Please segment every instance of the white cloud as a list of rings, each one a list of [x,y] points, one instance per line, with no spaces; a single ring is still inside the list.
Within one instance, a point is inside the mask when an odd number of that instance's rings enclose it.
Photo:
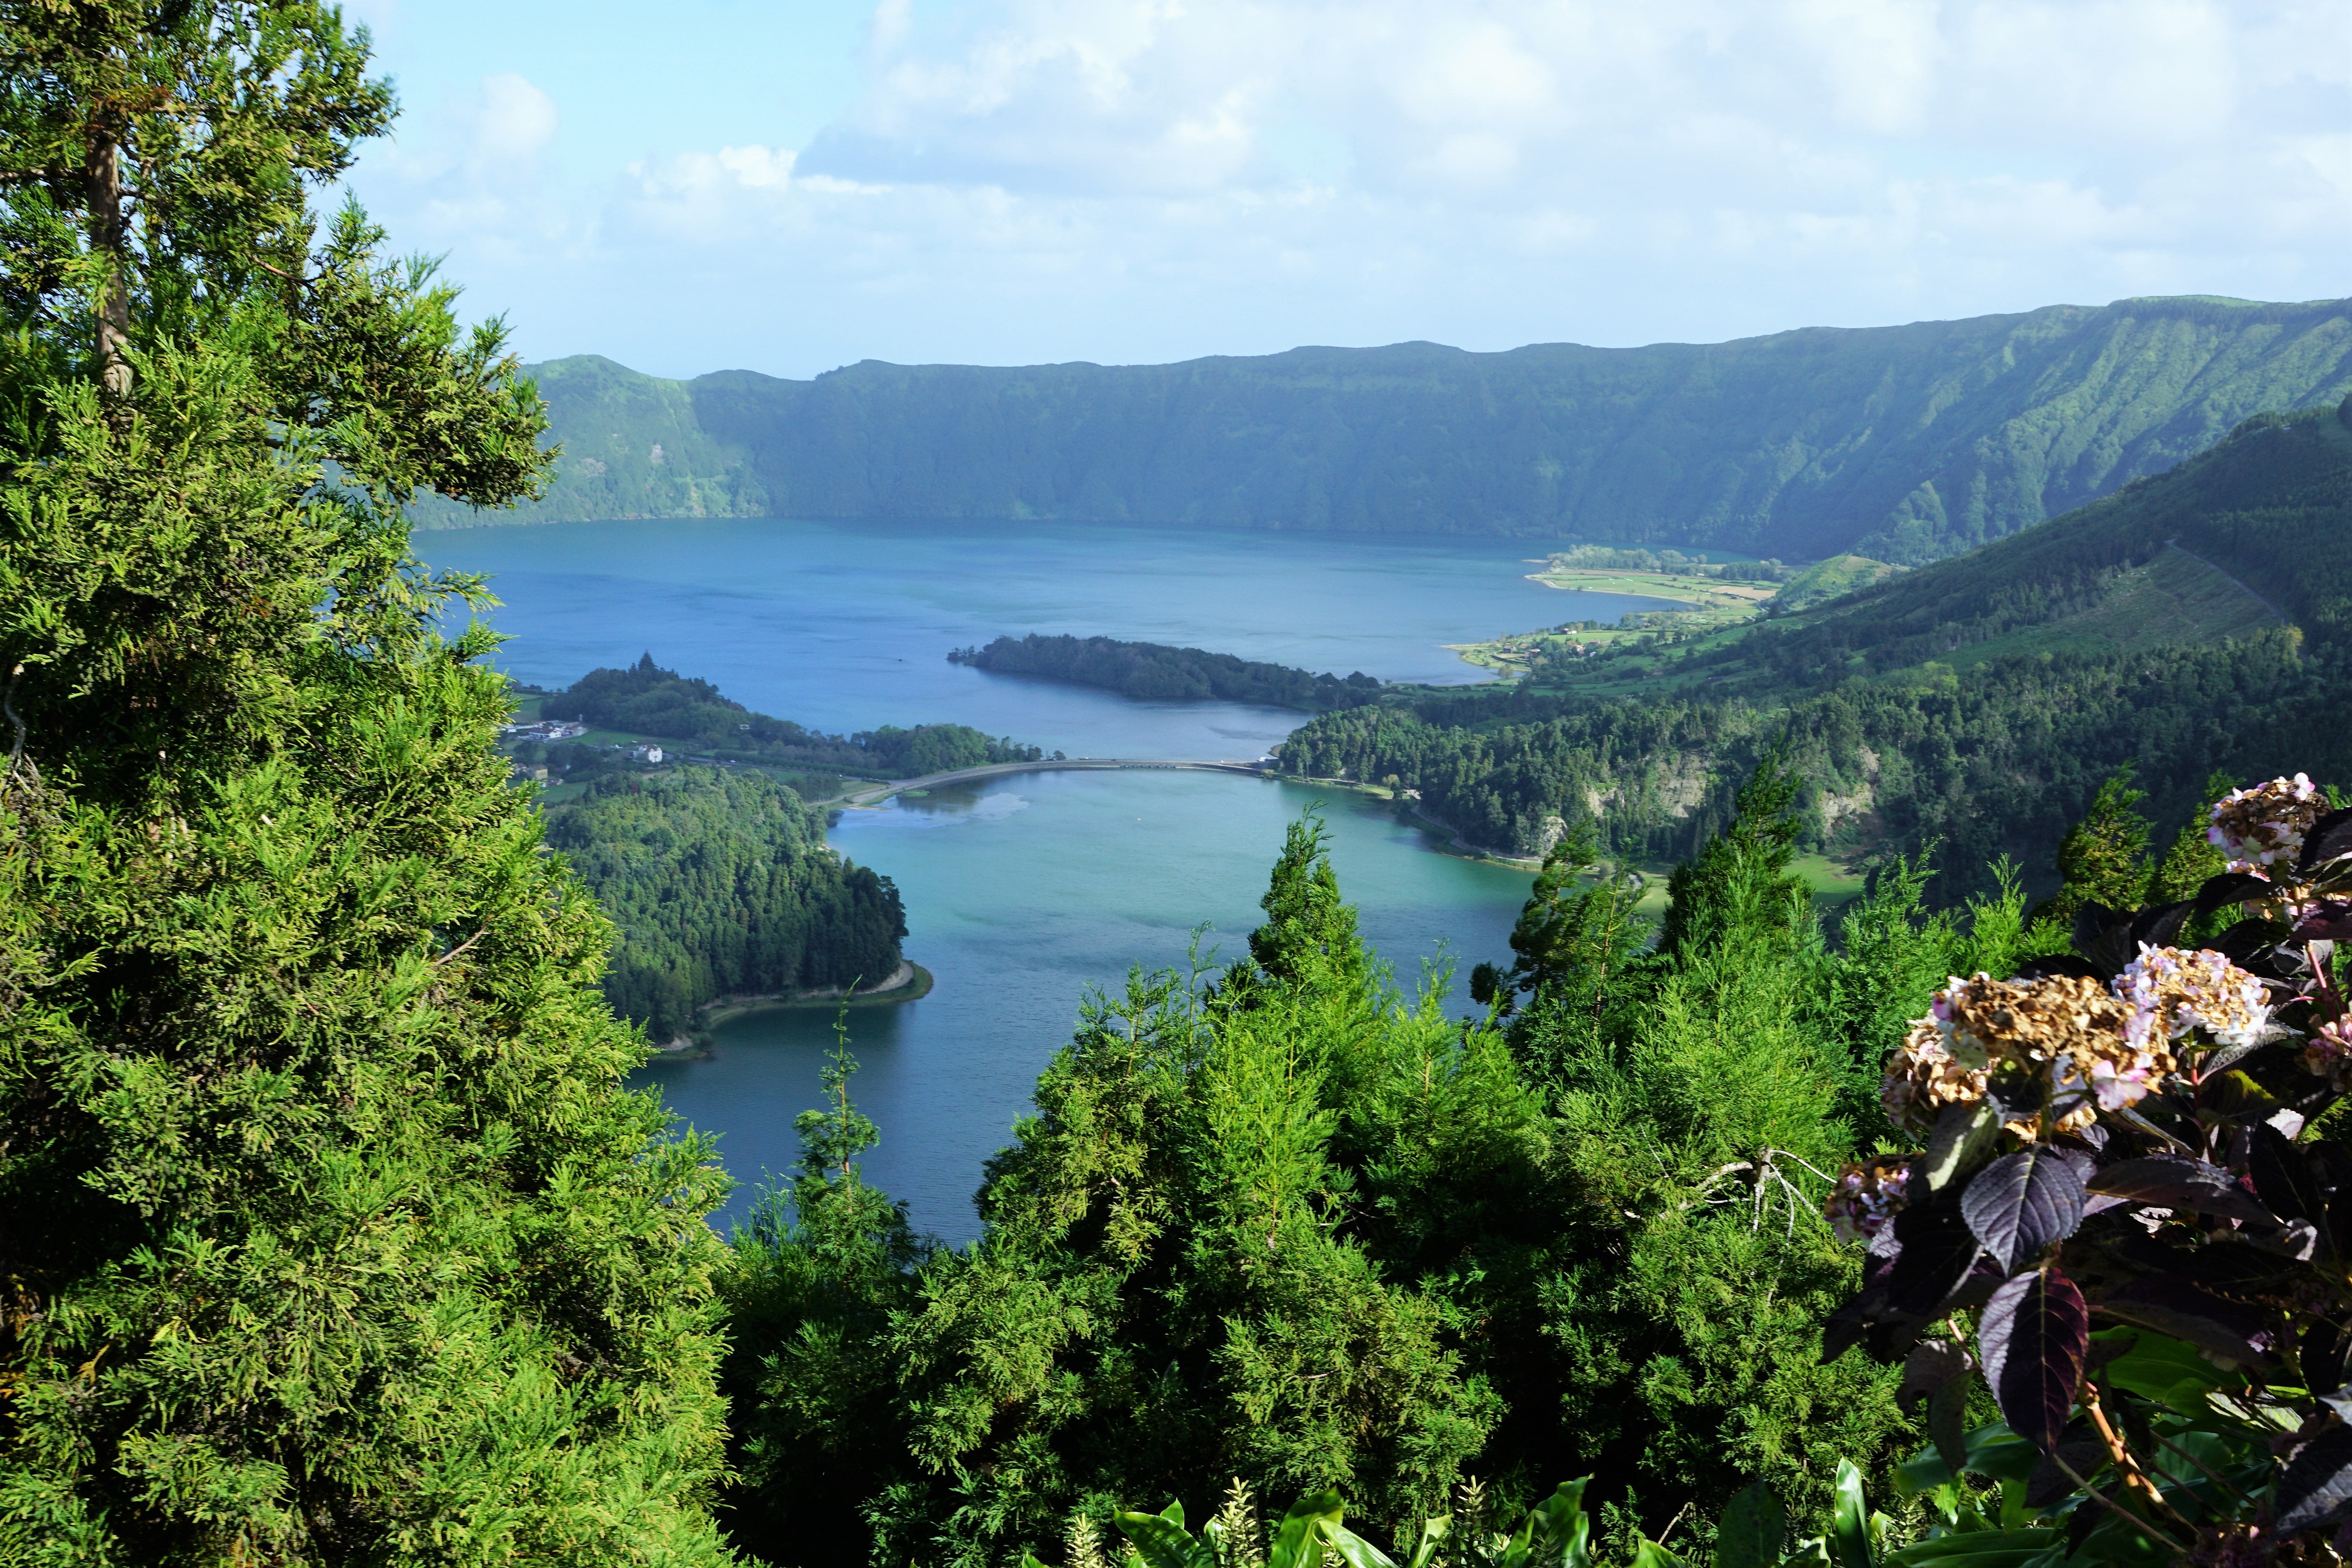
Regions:
[[[519,74],[502,73],[484,78],[478,102],[471,107],[472,126],[467,158],[471,164],[486,170],[531,163],[554,138],[560,121],[555,104],[549,95]]]
[[[866,354],[911,359],[1166,358],[1320,342],[1704,339],[1822,321],[1857,324],[2173,290],[2304,298],[2352,291],[2352,9],[2332,0],[997,0],[937,15],[886,0],[872,14],[864,97],[800,148],[750,133],[727,145],[668,149],[533,197],[562,141],[554,99],[520,76],[494,76],[443,121],[436,152],[408,155],[436,226],[568,274],[574,293],[541,292],[574,335],[545,351],[594,348],[690,370],[743,362],[798,374]],[[642,310],[648,277],[670,283],[658,316]]]

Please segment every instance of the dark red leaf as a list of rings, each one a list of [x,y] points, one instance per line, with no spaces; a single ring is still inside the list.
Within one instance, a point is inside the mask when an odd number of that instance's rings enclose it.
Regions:
[[[2262,1359],[2258,1341],[2269,1327],[2263,1315],[2255,1309],[2230,1301],[2177,1279],[2158,1278],[2132,1280],[2105,1294],[2098,1304],[2100,1313],[2210,1350],[2244,1364]]]
[[[2286,1219],[2317,1220],[2325,1214],[2325,1199],[2302,1149],[2289,1141],[2266,1121],[2251,1126],[2247,1159],[2248,1172],[2258,1195],[2269,1208]]]
[[[1964,1374],[1946,1384],[1929,1397],[1927,1428],[1937,1452],[1957,1478],[1966,1468],[1966,1412],[1971,1378]]]
[[[2141,909],[2130,926],[2129,936],[2133,944],[2170,945],[2194,910],[2194,900]]]
[[[1907,1357],[1897,1393],[1897,1405],[1907,1415],[1917,1402],[1929,1396],[1954,1379],[1967,1375],[1974,1363],[1963,1345],[1948,1340],[1928,1340],[1916,1346]]]
[[[2340,809],[2321,816],[2306,833],[2297,865],[2297,872],[2307,872],[2326,863],[2352,853],[2352,809]]]
[[[2194,914],[2199,920],[2223,907],[2239,904],[2252,899],[2276,897],[2280,890],[2278,885],[2263,878],[2242,872],[2226,872],[2210,879],[2201,886],[2195,902]]]
[[[2337,1523],[2352,1510],[2352,1428],[2339,1425],[2308,1443],[2289,1463],[2279,1482],[2276,1496],[2276,1524],[2283,1536]]]
[[[2079,1289],[2054,1267],[2013,1278],[1996,1291],[1979,1317],[1979,1345],[1986,1377],[2007,1425],[2045,1453],[2051,1451],[2066,1427],[2089,1343],[2088,1310]]]
[[[2291,940],[2301,942],[2342,940],[2352,937],[2352,903],[2326,900],[2315,907],[2306,908],[2294,922],[2290,932]]]
[[[2082,1220],[2086,1194],[2077,1168],[2056,1150],[2036,1144],[1997,1160],[1971,1179],[1961,1196],[1961,1211],[1970,1231],[2005,1271],[2032,1259],[2051,1245],[2073,1234]]]
[[[1902,1248],[1888,1277],[1889,1306],[1896,1311],[1931,1318],[1944,1313],[1948,1298],[1966,1277],[1981,1248],[1956,1205],[1948,1202],[1906,1207],[1896,1215],[1895,1226]]]
[[[2173,1155],[2155,1155],[2126,1161],[2095,1173],[2087,1184],[2089,1192],[2111,1194],[2149,1205],[2186,1210],[2272,1226],[2282,1223],[2237,1183],[2229,1171],[2208,1162]]]

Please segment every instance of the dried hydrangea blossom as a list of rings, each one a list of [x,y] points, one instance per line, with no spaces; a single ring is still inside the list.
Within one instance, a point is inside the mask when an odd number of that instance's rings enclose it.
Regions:
[[[1953,1104],[1973,1103],[1985,1096],[1989,1073],[1980,1066],[1972,1068],[1955,1059],[1937,1018],[1916,1020],[1906,1041],[1889,1063],[1882,1081],[1882,1105],[1891,1123],[1924,1137],[1932,1130],[1944,1107]]]
[[[1824,1212],[1840,1241],[1868,1240],[1877,1235],[1906,1205],[1910,1156],[1884,1156],[1863,1163],[1850,1163],[1843,1168],[1825,1200]]]
[[[2325,1023],[2305,1040],[2302,1054],[2305,1070],[2328,1081],[2330,1087],[2341,1092],[2352,1089],[2352,1019],[2337,1019]]]
[[[2114,990],[2134,1010],[2126,1028],[2126,1040],[2136,1050],[2152,1050],[2201,1029],[2219,1046],[2258,1044],[2269,1032],[2272,1014],[2265,987],[2254,975],[2232,964],[2223,954],[2210,950],[2188,951],[2141,943],[2138,955],[2116,978]]]
[[[2264,873],[2273,865],[2291,865],[2300,854],[2306,833],[2327,806],[2326,798],[2304,773],[2290,778],[2280,777],[2252,788],[2235,790],[2213,805],[2210,815],[2209,841],[2231,856],[2231,871]]]
[[[2053,1105],[2063,1107],[2049,1131],[2076,1131],[2095,1120],[2099,1098],[2114,1099],[2109,1110],[2140,1097],[2147,1073],[2170,1070],[2168,1055],[2160,1067],[2126,1047],[2123,1035],[2130,1009],[2095,981],[2068,975],[2004,983],[1981,973],[1967,981],[1953,976],[1889,1067],[1881,1095],[1891,1120],[1917,1132],[1928,1130],[1944,1105],[1980,1100],[1992,1073],[2017,1072],[2046,1081]],[[2044,1131],[2039,1113],[2005,1123],[2021,1136],[2036,1137]]]

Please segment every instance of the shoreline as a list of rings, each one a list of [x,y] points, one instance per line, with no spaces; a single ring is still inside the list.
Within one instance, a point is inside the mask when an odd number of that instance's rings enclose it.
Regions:
[[[1457,828],[1424,814],[1417,802],[1406,802],[1382,786],[1365,784],[1354,780],[1280,773],[1266,774],[1279,782],[1345,790],[1402,806],[1413,821],[1442,840],[1435,852],[1524,871],[1540,871],[1542,857],[1518,857],[1471,842]]]
[[[846,995],[842,986],[809,988],[788,993],[731,994],[715,998],[697,1010],[696,1031],[697,1035],[750,1014],[767,1010],[820,1006],[895,1005],[918,1000],[930,993],[937,979],[928,969],[903,958],[898,969],[879,984],[863,987]],[[708,1047],[708,1042],[689,1035],[653,1047],[657,1055],[684,1056]]]

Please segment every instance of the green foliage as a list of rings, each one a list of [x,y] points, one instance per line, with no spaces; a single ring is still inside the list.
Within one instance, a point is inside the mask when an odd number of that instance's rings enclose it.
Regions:
[[[1578,876],[1597,865],[1596,838],[1589,824],[1579,823],[1549,850],[1509,940],[1516,957],[1507,973],[1482,963],[1473,976],[1472,998],[1481,1005],[1500,999],[1507,1013],[1515,1010],[1515,994],[1541,993],[1556,1010],[1598,1018],[1605,1009],[1610,981],[1648,948],[1652,928],[1635,913],[1641,889],[1633,879],[1613,872],[1579,891]]]
[[[828,735],[750,710],[722,696],[711,683],[658,668],[648,653],[627,669],[600,668],[545,700],[541,709],[551,717],[578,717],[593,726],[677,741],[705,749],[719,757],[862,771],[880,770],[889,777],[911,777],[990,763],[1041,760],[1042,751],[1006,739],[993,740],[964,725],[887,726],[846,737]]]
[[[1589,1468],[1614,1555],[1664,1554],[1641,1538],[1681,1514],[1702,1521],[1760,1478],[1815,1532],[1833,1526],[1841,1458],[1878,1461],[1905,1429],[1889,1373],[1853,1360],[1824,1367],[1813,1352],[1821,1323],[1857,1279],[1817,1209],[1839,1163],[1885,1133],[1874,1074],[1954,963],[2005,963],[2031,945],[2015,882],[1965,914],[1924,909],[1925,868],[1905,862],[1877,878],[1833,950],[1783,879],[1790,799],[1784,773],[1763,769],[1742,793],[1749,808],[1685,890],[1684,941],[1672,953],[1644,950],[1621,888],[1573,888],[1590,840],[1563,847],[1519,926],[1523,1007],[1497,1029],[1398,994],[1359,938],[1312,815],[1288,833],[1245,963],[1131,980],[1123,996],[1093,1004],[979,1194],[984,1234],[971,1248],[926,1258],[875,1243],[894,1263],[843,1296],[896,1314],[876,1361],[837,1374],[858,1413],[826,1415],[814,1361],[773,1360],[823,1314],[782,1293],[740,1326],[738,1362],[786,1372],[741,1381],[761,1431],[793,1430],[821,1469],[854,1441],[900,1445],[858,1488],[791,1492],[798,1516],[845,1543],[864,1519],[880,1559],[1002,1563],[1067,1536],[1072,1562],[1090,1561],[1124,1499],[1169,1497],[1204,1518],[1230,1479],[1294,1492],[1342,1489],[1402,1546],[1430,1519],[1488,1512],[1447,1501],[1474,1472],[1492,1478],[1496,1510],[1528,1500],[1545,1476]],[[835,1084],[832,1109],[804,1119],[804,1145],[833,1177],[867,1134]],[[1462,1528],[1444,1537],[1442,1561],[1500,1562],[1511,1532]],[[885,1237],[887,1217],[872,1209],[860,1234]],[[761,1505],[739,1494],[731,1517],[753,1521]],[[742,1460],[761,1489],[788,1484]]]
[[[2207,880],[2226,871],[2229,858],[2209,839],[2209,825],[2203,811],[2192,812],[2151,872],[2147,894],[2148,902],[2163,904],[2193,898]],[[2218,802],[2237,787],[2238,780],[2225,772],[2210,775],[2199,795],[2204,803]]]
[[[2083,819],[2070,828],[2061,841],[2055,859],[2062,881],[2058,893],[2038,912],[2069,928],[2085,903],[2095,903],[2111,910],[2137,908],[2154,873],[2147,853],[2152,828],[2137,808],[2146,793],[2129,788],[2132,769],[2126,763],[2104,781]]]
[[[1888,563],[1929,561],[2016,531],[2179,463],[2259,411],[2340,399],[2352,390],[2342,305],[2147,299],[1837,333],[1795,331],[1715,345],[1600,350],[1558,343],[1488,354],[1419,343],[1143,366],[898,366],[869,361],[800,383],[735,371],[668,382],[589,359],[559,360],[537,370],[568,454],[541,518],[567,519],[697,515],[1034,519],[1413,533],[1483,532],[1647,544],[1661,517],[1683,520],[1688,543],[1803,561],[1853,550]]]
[[[719,1279],[732,1334],[721,1381],[735,1412],[732,1458],[737,1478],[725,1521],[736,1546],[776,1564],[847,1563],[861,1560],[871,1531],[860,1509],[879,1478],[903,1464],[908,1415],[898,1399],[893,1321],[920,1308],[916,1281],[937,1248],[912,1232],[905,1207],[862,1181],[856,1160],[878,1136],[850,1100],[846,1081],[856,1068],[840,1025],[840,1040],[823,1075],[828,1107],[803,1112],[796,1122],[803,1151],[800,1170],[785,1190],[765,1189],[732,1238],[733,1264]]]
[[[1285,706],[1310,711],[1362,705],[1375,699],[1381,683],[1360,671],[1342,678],[1192,648],[1115,639],[1031,635],[1018,639],[1002,636],[984,647],[956,649],[947,657],[952,661],[1003,673],[1044,677],[1115,690],[1131,699],[1158,700],[1209,699]]]
[[[2077,513],[1846,597],[1833,609],[1691,654],[1670,689],[1563,691],[1518,681],[1501,690],[1391,692],[1376,707],[1316,717],[1279,749],[1284,770],[1301,776],[1387,779],[1420,791],[1423,810],[1481,843],[1533,854],[1552,822],[1592,821],[1605,850],[1619,859],[1687,858],[1736,814],[1731,784],[1773,748],[1803,782],[1801,845],[1843,855],[1935,854],[1944,900],[1992,893],[1989,868],[2000,859],[2040,868],[2117,764],[2130,762],[2159,820],[2185,817],[2211,771],[2265,777],[2289,767],[2352,768],[2345,737],[2310,737],[2289,763],[2299,715],[2352,673],[2352,535],[2341,524],[2352,500],[2352,438],[2338,410],[2253,420],[2211,452]],[[2266,595],[2294,623],[2203,643],[2184,616],[2140,617],[2185,629],[2183,640],[2116,651],[2057,635],[2153,558],[2188,552],[2243,581],[2230,595]]]
[[[488,331],[461,345],[447,291],[375,256],[375,233],[353,212],[314,246],[302,185],[339,176],[356,138],[383,129],[390,98],[331,8],[302,4],[12,6],[0,10],[1,283],[17,326],[0,341],[0,642],[12,741],[0,793],[0,1198],[9,1216],[0,1353],[0,1557],[13,1563],[727,1561],[706,1511],[722,1444],[711,1276],[721,1252],[702,1219],[724,1190],[705,1142],[670,1141],[660,1107],[621,1088],[643,1045],[595,994],[607,929],[580,883],[541,849],[539,821],[489,749],[508,699],[479,631],[446,643],[431,630],[469,582],[422,576],[389,504],[419,485],[467,502],[504,503],[538,484],[538,403]]]
[[[581,798],[549,811],[547,837],[593,890],[617,931],[604,991],[616,1012],[643,1023],[656,1039],[669,1040],[690,1029],[696,1009],[719,996],[785,994],[800,989],[879,983],[898,970],[907,929],[899,894],[889,879],[843,859],[824,843],[824,821],[793,793],[756,772],[681,767],[646,777],[606,776],[593,780]]]
[[[1658,950],[1671,957],[1696,946],[1718,944],[1732,931],[1792,932],[1811,919],[1811,895],[1804,882],[1787,869],[1796,854],[1801,828],[1793,815],[1801,783],[1776,752],[1769,752],[1734,800],[1734,818],[1724,832],[1709,839],[1696,858],[1676,868],[1669,879],[1669,910],[1659,934]]]

